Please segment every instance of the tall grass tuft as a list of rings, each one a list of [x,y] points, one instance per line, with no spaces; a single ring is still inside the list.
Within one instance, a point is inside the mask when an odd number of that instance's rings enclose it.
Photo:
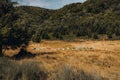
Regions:
[[[56,75],[53,80],[106,80],[106,78],[104,78],[96,74],[90,74],[80,69],[76,69],[66,65],[63,65],[61,69],[57,71],[59,72],[56,73]]]
[[[20,65],[17,61],[13,61],[6,59],[8,58],[0,58],[0,80],[47,80],[47,74],[44,70],[44,68],[40,68],[42,67],[38,66],[38,63],[32,62],[24,62],[21,64]]]
[[[16,61],[10,60],[6,58],[0,58],[0,80],[108,80],[104,78],[99,75],[95,74],[90,74],[80,69],[78,69],[74,67],[72,67],[69,65],[64,64],[59,67],[57,67],[57,71],[55,68],[53,72],[47,72],[47,70],[43,67],[46,66],[46,65],[40,63],[29,61],[25,61],[21,63],[18,62],[20,61]],[[40,65],[42,66],[39,66]]]

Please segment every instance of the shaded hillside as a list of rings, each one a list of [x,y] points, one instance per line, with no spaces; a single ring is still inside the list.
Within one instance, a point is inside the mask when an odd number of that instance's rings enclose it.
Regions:
[[[71,39],[79,37],[98,39],[102,35],[106,36],[106,40],[107,38],[112,39],[120,39],[120,0],[87,0],[86,2],[82,3],[75,3],[68,5],[67,5],[60,9],[56,10],[50,10],[42,8],[34,7],[30,6],[26,6],[16,7],[16,13],[19,14],[19,18],[14,22],[14,25],[21,26],[21,27],[26,26],[29,32],[30,34],[31,32],[32,40],[34,41],[38,41],[42,39]]]

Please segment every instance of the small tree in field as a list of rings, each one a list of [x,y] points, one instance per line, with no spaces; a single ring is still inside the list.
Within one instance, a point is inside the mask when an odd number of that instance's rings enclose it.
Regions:
[[[14,22],[18,19],[19,15],[15,12],[15,8],[14,8],[12,3],[10,2],[8,1],[10,0],[4,0],[0,1],[0,56],[3,56],[2,48],[5,46],[18,47],[22,45],[23,44],[27,45],[30,38],[30,34],[29,36],[26,26],[27,27],[25,24],[20,26],[19,26],[16,24],[15,26]]]

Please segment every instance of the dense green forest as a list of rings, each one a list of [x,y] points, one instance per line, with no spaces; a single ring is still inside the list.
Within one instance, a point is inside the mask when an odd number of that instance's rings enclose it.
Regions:
[[[68,40],[76,38],[98,39],[104,38],[107,39],[120,39],[120,0],[87,0],[86,2],[82,3],[75,3],[67,5],[60,9],[56,10],[51,10],[37,7],[27,6],[20,6],[9,8],[11,6],[9,5],[9,7],[6,7],[6,3],[2,3],[5,5],[0,5],[0,25],[2,25],[2,28],[3,34],[8,33],[12,33],[5,36],[7,36],[14,35],[23,37],[21,36],[25,35],[27,37],[26,38],[30,39],[33,41],[38,42],[42,39],[55,39]],[[4,44],[12,44],[15,40],[11,38],[10,37],[8,42]],[[16,44],[18,43],[17,40],[20,42],[22,42],[17,39],[16,38]],[[22,41],[26,41],[26,39],[22,38]],[[9,32],[9,29],[14,32]],[[9,2],[8,0],[2,0],[4,1],[8,1],[9,4]],[[14,30],[11,30],[11,26],[12,28]],[[24,32],[23,34],[20,32]],[[16,35],[19,34],[21,35]]]
[[[38,41],[42,39],[59,39],[63,40],[77,38],[87,38],[98,39],[102,37],[102,36],[105,37],[106,35],[106,39],[120,39],[120,0],[87,0],[86,2],[82,3],[75,3],[68,5],[67,5],[60,9],[56,10],[50,10],[42,8],[26,6],[16,7],[16,11],[19,15],[19,17],[14,23],[19,25],[20,23],[22,28],[23,27],[22,23],[25,26],[27,26],[27,30],[31,33],[33,42],[34,41]]]

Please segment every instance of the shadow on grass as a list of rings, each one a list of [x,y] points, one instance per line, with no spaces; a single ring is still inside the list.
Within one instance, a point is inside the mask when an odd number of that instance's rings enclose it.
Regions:
[[[50,55],[57,54],[57,52],[41,52],[38,54],[34,54],[30,52],[26,51],[28,50],[22,49],[21,49],[19,53],[13,56],[12,59],[19,60],[27,58],[34,58],[35,56],[44,55]]]
[[[36,55],[29,52],[26,51],[28,50],[22,49],[21,49],[19,53],[13,56],[12,59],[20,60],[21,59],[28,58],[32,58],[36,56]]]
[[[42,52],[38,55],[44,55],[49,54],[47,55],[57,54],[57,52]]]

